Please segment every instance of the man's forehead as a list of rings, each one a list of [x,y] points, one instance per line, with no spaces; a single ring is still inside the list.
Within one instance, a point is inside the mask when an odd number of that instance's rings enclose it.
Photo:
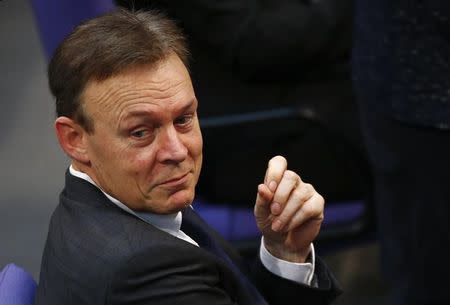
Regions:
[[[143,103],[155,104],[157,107],[160,102],[169,104],[180,99],[187,103],[194,102],[195,96],[194,97],[191,81],[189,75],[183,63],[177,58],[170,57],[156,66],[143,66],[131,69],[102,81],[93,80],[88,83],[83,93],[83,99],[86,104],[87,108],[101,108],[101,111],[108,111],[117,108],[121,111],[125,108]]]

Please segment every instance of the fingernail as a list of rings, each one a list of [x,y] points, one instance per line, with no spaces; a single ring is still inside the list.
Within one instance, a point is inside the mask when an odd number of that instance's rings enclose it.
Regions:
[[[277,219],[278,220],[275,220],[272,224],[272,230],[275,231],[280,231],[282,228],[282,223],[281,221]]]
[[[276,190],[277,184],[275,181],[271,181],[269,184],[269,189],[273,192]]]
[[[257,191],[258,193],[262,192],[262,190],[263,184],[259,184],[257,187]]]
[[[275,215],[278,215],[281,211],[281,207],[279,203],[275,202],[274,201],[271,205],[271,213]]]

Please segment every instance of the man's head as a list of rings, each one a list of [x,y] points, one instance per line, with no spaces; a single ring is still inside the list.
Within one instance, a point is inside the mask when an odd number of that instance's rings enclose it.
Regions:
[[[137,12],[118,11],[88,21],[76,28],[57,50],[49,66],[49,81],[52,92],[56,96],[57,109],[56,132],[61,146],[70,157],[75,168],[86,173],[106,192],[115,197],[133,209],[150,211],[158,213],[169,213],[177,211],[192,201],[202,162],[202,141],[196,112],[197,103],[186,65],[187,53],[183,36],[173,22],[158,14],[150,12]]]

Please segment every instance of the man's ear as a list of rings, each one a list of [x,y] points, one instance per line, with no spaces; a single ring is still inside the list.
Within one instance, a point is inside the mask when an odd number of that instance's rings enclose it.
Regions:
[[[90,162],[88,155],[86,145],[86,140],[87,132],[77,123],[73,120],[64,116],[62,116],[57,118],[54,125],[56,133],[59,143],[61,147],[68,156],[72,159],[85,164]]]

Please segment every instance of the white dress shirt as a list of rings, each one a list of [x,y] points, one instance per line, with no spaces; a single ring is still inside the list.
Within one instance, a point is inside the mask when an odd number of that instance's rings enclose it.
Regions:
[[[199,246],[195,241],[181,230],[182,217],[182,213],[178,212],[173,214],[156,214],[148,212],[138,212],[134,211],[118,200],[105,192],[86,174],[74,169],[71,164],[69,170],[72,175],[89,182],[101,190],[109,200],[120,208],[165,232],[192,244]],[[303,263],[294,263],[279,259],[270,254],[264,245],[263,237],[262,237],[260,248],[260,257],[263,264],[269,271],[283,278],[291,280],[298,283],[310,285],[313,279],[315,264],[315,255],[314,248],[311,244],[311,252],[309,262]]]

